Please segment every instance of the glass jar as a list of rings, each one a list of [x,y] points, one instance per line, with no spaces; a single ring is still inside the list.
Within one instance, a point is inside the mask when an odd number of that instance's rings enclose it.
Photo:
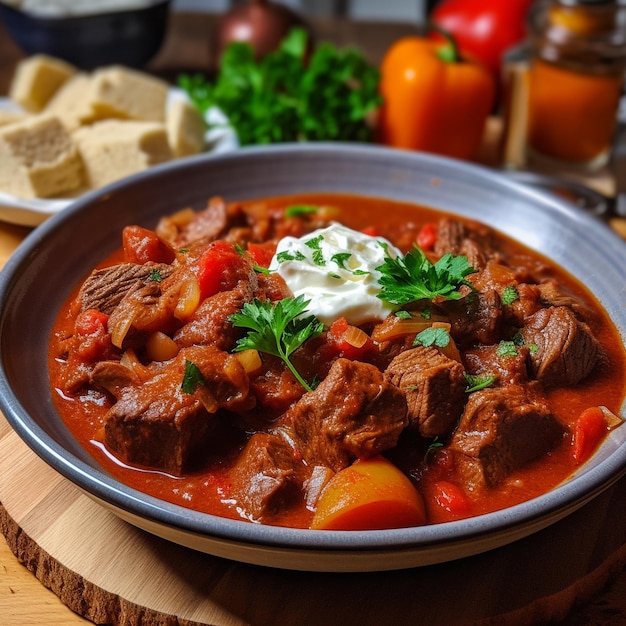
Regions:
[[[522,80],[525,112],[520,115],[520,102],[516,103],[518,116],[524,117],[525,157],[527,161],[542,162],[595,169],[604,165],[609,159],[626,68],[626,0],[540,0],[531,11],[529,22],[530,37],[524,48],[528,58]],[[517,61],[519,68],[519,50]]]

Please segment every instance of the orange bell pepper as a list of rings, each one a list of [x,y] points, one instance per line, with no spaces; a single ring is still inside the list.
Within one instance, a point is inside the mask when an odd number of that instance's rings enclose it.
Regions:
[[[447,36],[444,44],[420,37],[406,37],[393,44],[387,52],[381,64],[380,92],[384,100],[379,117],[378,137],[381,142],[389,146],[431,152],[462,159],[469,159],[475,156],[481,142],[487,118],[493,107],[495,95],[495,81],[489,70],[478,62],[460,59],[457,46],[452,37]]]

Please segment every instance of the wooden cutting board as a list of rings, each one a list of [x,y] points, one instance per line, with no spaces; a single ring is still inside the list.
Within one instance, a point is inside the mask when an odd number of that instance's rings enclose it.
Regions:
[[[620,481],[591,503],[560,522],[528,538],[484,554],[449,563],[404,571],[360,574],[327,574],[285,571],[236,563],[189,550],[148,534],[124,522],[94,502],[38,458],[0,416],[0,527],[12,552],[73,611],[97,623],[156,625],[271,626],[311,625],[458,624],[478,623],[523,624],[564,618],[575,604],[585,602],[626,565],[626,478]],[[596,617],[594,623],[619,623],[619,609],[603,622]]]

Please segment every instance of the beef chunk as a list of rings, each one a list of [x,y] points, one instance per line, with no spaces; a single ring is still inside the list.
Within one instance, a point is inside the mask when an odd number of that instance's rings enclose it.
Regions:
[[[514,353],[504,352],[499,345],[481,347],[464,352],[464,360],[467,372],[473,375],[482,375],[487,376],[491,375],[495,377],[494,384],[498,386],[509,384],[522,384],[528,382],[528,364],[529,350],[527,346],[514,346]]]
[[[449,448],[455,455],[456,462],[467,483],[469,490],[474,491],[483,486],[495,486],[516,470],[545,454],[558,443],[565,431],[564,427],[552,414],[543,395],[539,382],[533,381],[526,385],[508,385],[504,387],[482,389],[471,394],[458,427],[451,440]]]
[[[476,293],[472,292],[459,300],[450,300],[442,302],[433,308],[433,313],[445,316],[451,323],[451,334],[460,348],[470,347],[477,343],[486,344],[493,344],[498,342],[501,337],[504,318],[503,308],[500,297],[495,289],[487,289]]]
[[[546,306],[565,306],[569,308],[577,314],[584,315],[584,308],[581,302],[575,297],[564,292],[555,281],[548,281],[535,286],[539,293],[541,302]]]
[[[111,313],[108,323],[108,328],[112,335],[112,342],[118,347],[122,347],[122,342],[130,330],[149,332],[158,329],[164,329],[173,320],[175,310],[178,300],[178,290],[171,290],[167,292],[162,292],[161,283],[152,281],[145,284],[138,282],[130,288],[119,303]]]
[[[225,351],[231,350],[242,333],[241,329],[236,329],[228,319],[230,315],[240,311],[244,304],[252,301],[253,293],[251,284],[242,280],[234,290],[220,292],[204,300],[188,322],[176,332],[173,338],[180,346],[201,345],[207,345],[212,344]]]
[[[466,257],[469,265],[475,269],[480,270],[486,267],[487,261],[487,255],[477,242],[471,239],[467,238],[462,242],[459,252],[459,254]]]
[[[132,369],[117,361],[100,361],[94,365],[90,378],[91,383],[106,390],[118,399],[122,389],[129,386],[141,384],[141,379],[137,373]]]
[[[425,437],[445,436],[451,432],[462,414],[467,397],[465,392],[466,384],[463,366],[459,362],[449,358],[435,348],[420,346],[401,353],[393,359],[385,371],[385,378],[405,392],[408,409],[408,415],[410,426],[419,430],[420,434]]]
[[[174,224],[169,217],[162,218],[156,230],[162,236],[167,239],[174,248],[186,247],[191,243],[201,241],[208,242],[218,239],[226,230],[228,226],[228,218],[227,205],[221,197],[214,197],[209,200],[205,209],[196,213],[191,220],[181,225]]]
[[[110,314],[132,288],[136,288],[137,284],[142,285],[151,282],[155,272],[159,274],[161,278],[167,278],[173,271],[172,265],[152,263],[141,264],[124,263],[102,269],[94,270],[81,287],[78,298],[83,312],[88,309],[96,309],[108,315]]]
[[[176,359],[152,368],[153,375],[141,384],[122,387],[118,399],[105,416],[105,444],[118,456],[126,462],[160,469],[179,476],[192,465],[195,454],[206,445],[208,438],[216,429],[218,421],[214,414],[221,408],[234,409],[245,407],[248,396],[248,378],[236,357],[211,347],[194,347],[181,350]],[[182,390],[182,385],[188,360],[197,367],[203,378],[192,392]]]
[[[477,269],[482,269],[493,254],[493,248],[488,228],[476,223],[470,226],[458,220],[446,217],[439,220],[437,228],[437,237],[434,247],[435,254],[440,257],[447,253],[457,256],[461,255],[466,256],[470,265]]]
[[[251,383],[251,391],[257,399],[257,405],[263,413],[269,414],[272,418],[283,413],[294,403],[301,398],[305,390],[279,358],[267,354],[262,357],[266,369],[261,374],[252,378]]]
[[[440,257],[447,253],[449,253],[455,256],[459,254],[463,241],[467,235],[465,225],[460,221],[449,218],[441,218],[438,223],[437,228],[437,238],[434,247],[435,254]]]
[[[512,326],[519,327],[524,325],[526,318],[543,308],[540,291],[537,284],[519,283],[515,286],[519,297],[505,307],[505,313],[506,319]]]
[[[532,370],[537,379],[542,381],[544,385],[554,386],[563,385],[575,385],[589,375],[598,361],[600,354],[599,344],[586,323],[578,320],[573,312],[567,307],[559,306],[540,310],[528,318],[522,332],[526,346],[536,346],[536,350],[531,350],[530,358]]]
[[[285,419],[292,424],[296,445],[309,465],[324,465],[335,471],[345,468],[358,458],[368,458],[391,448],[395,445],[401,432],[408,423],[406,401],[403,393],[394,385],[384,380],[383,373],[370,364],[339,358],[332,366],[327,376],[314,391],[306,393],[289,411]]]
[[[231,497],[236,500],[237,506],[245,518],[255,522],[270,523],[275,516],[303,498],[302,486],[305,478],[306,469],[302,461],[298,459],[295,451],[283,436],[273,433],[256,433],[250,439],[238,458],[231,474]]]

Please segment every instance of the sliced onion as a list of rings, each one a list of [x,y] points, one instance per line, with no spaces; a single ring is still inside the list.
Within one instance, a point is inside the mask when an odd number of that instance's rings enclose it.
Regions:
[[[625,420],[621,416],[617,415],[605,406],[598,406],[603,413],[608,427],[610,431],[622,425]]]
[[[219,408],[219,404],[213,394],[209,391],[205,385],[198,385],[195,393],[207,411],[212,414],[216,412]]]
[[[182,321],[188,320],[198,308],[200,301],[200,287],[197,279],[193,276],[189,276],[183,280],[179,293],[177,304],[174,311],[174,317]]]
[[[372,333],[372,339],[378,343],[388,341],[403,335],[416,334],[432,326],[432,322],[413,317],[405,319],[394,316],[393,321],[384,323],[376,326]]]
[[[121,349],[124,340],[133,323],[135,312],[131,310],[129,315],[117,317],[116,315],[111,328],[111,341],[114,346]]]
[[[362,330],[356,326],[349,325],[345,331],[342,336],[343,340],[355,348],[359,348],[363,347],[370,337]]]
[[[122,355],[119,363],[132,371],[138,378],[140,382],[146,381],[149,377],[149,373],[147,367],[141,363],[134,350],[128,348]]]
[[[157,331],[150,334],[147,338],[145,346],[147,358],[152,361],[166,361],[175,357],[179,351],[179,347],[174,340],[164,333],[160,331]]]

